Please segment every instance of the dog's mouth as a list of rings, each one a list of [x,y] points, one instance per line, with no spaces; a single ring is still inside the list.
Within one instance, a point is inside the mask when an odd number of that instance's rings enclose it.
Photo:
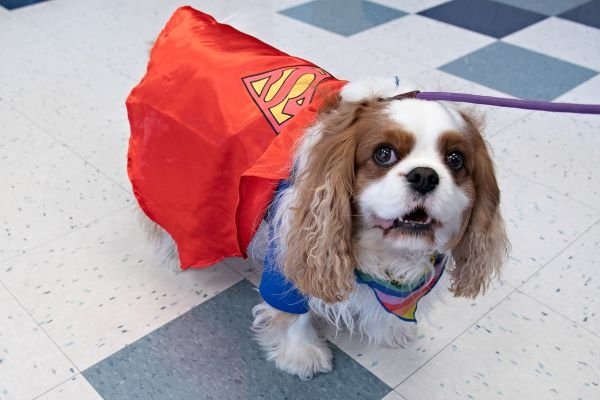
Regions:
[[[386,234],[392,231],[409,234],[421,234],[431,232],[437,223],[437,221],[430,216],[424,208],[419,206],[410,212],[399,218],[393,219],[383,219],[377,218],[376,221],[375,226],[382,229],[385,235]]]

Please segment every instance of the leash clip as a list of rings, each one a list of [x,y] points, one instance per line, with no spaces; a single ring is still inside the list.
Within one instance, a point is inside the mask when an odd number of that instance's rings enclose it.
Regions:
[[[414,91],[404,93],[391,97],[387,98],[386,100],[390,101],[395,100],[414,99],[418,97],[416,96],[420,93],[419,89]]]

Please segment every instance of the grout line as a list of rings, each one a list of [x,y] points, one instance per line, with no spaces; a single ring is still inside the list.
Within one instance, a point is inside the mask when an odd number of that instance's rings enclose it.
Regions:
[[[503,127],[497,130],[490,133],[491,134],[486,134],[484,138],[488,141],[493,138],[502,134],[507,130],[509,129],[518,123],[531,116],[536,112],[534,111],[530,111],[532,112],[528,112],[523,116]],[[484,124],[484,131],[485,129],[485,122]],[[494,147],[490,145],[489,147]]]
[[[78,158],[79,158],[96,170],[99,174],[103,176],[120,189],[126,192],[128,195],[132,193],[131,191],[124,187],[110,176],[106,174],[103,170],[98,167],[93,163],[85,158],[70,146],[63,142],[59,141],[65,148]]]
[[[134,77],[107,63],[94,52],[89,51],[85,48],[78,42],[70,47],[80,53],[92,58],[99,63],[100,63],[122,77],[133,80],[132,84],[136,85],[142,77]],[[39,26],[33,24],[32,22],[25,19],[18,13],[16,13],[13,18],[25,26],[36,31],[41,34],[45,34],[58,43],[63,43],[61,36],[62,31],[57,31],[53,29],[45,29],[43,25]],[[25,43],[27,44],[36,41],[32,40]],[[19,45],[25,44],[24,42]]]
[[[479,318],[461,332],[453,339],[444,346],[439,351],[434,354],[429,358],[421,365],[412,372],[397,385],[394,388],[396,391],[400,386],[428,364],[438,355],[451,345],[457,340],[461,337],[474,326],[476,325],[489,314],[493,311],[502,303],[509,297],[518,291],[518,289],[514,289],[503,297],[501,299]]]
[[[121,184],[108,175],[89,160],[84,157],[76,151],[66,142],[53,134],[44,127],[31,118],[25,113],[20,110],[9,103],[7,103],[11,109],[20,115],[62,146],[67,150],[93,168],[99,173],[119,188],[123,190],[128,194],[132,193],[126,188],[124,188]],[[104,126],[91,130],[92,134],[94,132],[100,131],[117,123],[124,122],[125,119],[121,120],[116,120]],[[44,150],[29,155],[29,158],[42,152]],[[20,160],[15,160],[16,162]]]
[[[554,312],[559,315],[570,321],[579,327],[583,329],[600,338],[600,334],[595,333],[579,322],[572,319],[539,300],[535,297],[523,291],[525,285],[537,275],[543,271],[548,265],[564,253],[579,241],[593,229],[600,225],[600,220],[596,221],[582,233],[578,236],[562,250],[553,257],[546,263],[524,281],[516,288],[518,292],[524,295],[538,303],[546,307]]]
[[[538,267],[538,268],[522,281],[520,284],[516,285],[511,284],[508,280],[503,280],[505,284],[514,289],[519,290],[532,279],[543,270],[550,264],[565,252],[593,228],[594,228],[599,221],[597,221],[583,231],[581,234],[577,236],[563,248]]]
[[[0,266],[4,265],[13,260],[26,255],[31,252],[36,250],[41,247],[62,238],[75,232],[77,232],[98,222],[103,219],[119,213],[133,206],[129,204],[127,205],[112,211],[93,220],[84,222],[79,227],[70,230],[59,235],[44,241],[30,248],[23,250],[18,254],[9,257],[5,259],[0,259]]]
[[[223,264],[229,269],[233,272],[238,275],[242,278],[241,280],[247,279],[246,278],[246,276],[241,273],[242,272],[237,271],[237,269],[231,266],[224,260],[220,262]]]
[[[72,376],[64,381],[60,383],[40,394],[31,399],[34,400],[38,399],[47,394],[53,390],[65,384],[79,376],[87,381],[84,376],[80,373]]]
[[[394,393],[398,395],[401,399],[408,400],[408,398],[403,395],[399,392],[395,390],[393,390]]]
[[[255,284],[249,279],[252,277],[256,276],[260,273],[262,273],[262,271],[255,271],[255,272],[249,275],[245,278],[253,287],[254,285],[257,290],[258,289],[258,285],[255,286]],[[260,284],[260,279],[259,282]]]
[[[561,250],[552,257],[546,262],[539,267],[538,269],[522,282],[519,286],[515,287],[515,289],[519,290],[533,278],[549,265],[551,263],[564,253],[570,248],[578,241],[590,231],[599,224],[600,224],[600,220],[595,221],[587,228],[580,234],[577,236]]]
[[[562,313],[558,311],[529,294],[518,289],[517,288],[517,292],[527,297],[536,303],[541,305],[550,310],[559,316],[567,320],[575,325],[580,328],[588,332],[594,336],[600,338],[600,334],[594,332],[585,326],[581,325],[578,321],[575,321]]]
[[[594,211],[600,211],[600,208],[594,206],[563,193],[562,193],[554,188],[533,179],[527,176],[520,174],[516,172],[512,169],[501,165],[496,164],[497,168],[509,173],[513,175],[526,180],[527,181],[543,187],[548,190],[554,194],[570,201],[574,201],[587,208]]]
[[[81,372],[75,363],[63,350],[56,342],[48,333],[44,328],[31,314],[27,309],[4,283],[0,281],[0,284],[21,308],[29,317],[33,323],[37,326],[56,347],[70,363],[73,369],[77,372],[68,379],[70,379],[78,373],[81,374]]]

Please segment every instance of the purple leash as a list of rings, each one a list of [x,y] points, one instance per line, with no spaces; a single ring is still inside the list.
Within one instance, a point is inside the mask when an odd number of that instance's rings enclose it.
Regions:
[[[426,92],[414,91],[395,96],[389,99],[400,99],[413,98],[427,100],[461,102],[494,106],[534,110],[552,112],[556,112],[586,114],[600,114],[600,104],[559,103],[528,100],[505,98],[467,94],[463,93],[437,92]]]

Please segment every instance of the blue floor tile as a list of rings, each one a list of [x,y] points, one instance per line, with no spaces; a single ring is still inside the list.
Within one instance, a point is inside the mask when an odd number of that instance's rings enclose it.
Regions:
[[[335,367],[333,372],[317,376],[309,382],[302,382],[296,377],[280,371],[268,360],[252,337],[251,326],[251,307],[261,301],[255,288],[248,281],[243,281],[83,372],[85,377],[105,400],[152,400],[211,399],[215,400],[252,399],[276,400],[285,399],[325,399],[330,400],[369,399],[378,400],[390,392],[390,388],[340,350],[332,345]]]
[[[15,9],[34,4],[42,2],[48,0],[0,0],[0,6],[10,10]]]
[[[519,98],[548,101],[552,100],[597,74],[597,72],[551,57],[502,42],[497,42],[456,60],[439,68],[444,71],[506,93]]]
[[[596,28],[600,28],[600,0],[593,0],[576,8],[566,12],[560,15],[560,17],[566,19],[583,24]]]
[[[317,0],[281,11],[282,14],[304,22],[339,34],[345,36],[349,36],[404,16],[407,14],[402,11],[367,1],[361,0]]]
[[[524,28],[542,20],[548,17],[543,15],[504,4],[486,0],[455,0],[420,12],[419,14],[444,22],[480,33],[488,35],[496,38],[500,38]]]
[[[590,0],[495,0],[495,1],[542,14],[550,16],[554,16],[576,7]]]

